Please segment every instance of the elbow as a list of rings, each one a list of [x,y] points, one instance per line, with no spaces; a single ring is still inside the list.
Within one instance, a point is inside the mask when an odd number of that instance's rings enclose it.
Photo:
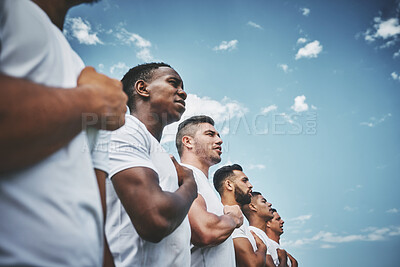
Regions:
[[[171,227],[172,229],[171,225],[166,219],[162,218],[156,218],[158,219],[153,218],[153,220],[150,220],[144,223],[145,224],[141,227],[137,227],[136,229],[139,236],[143,239],[150,242],[154,243],[158,243],[161,241],[172,232]]]
[[[191,240],[192,244],[196,246],[197,247],[204,247],[217,245],[219,243],[216,236],[211,235],[208,231],[208,233],[203,232],[199,233],[195,233],[192,228],[192,236]]]

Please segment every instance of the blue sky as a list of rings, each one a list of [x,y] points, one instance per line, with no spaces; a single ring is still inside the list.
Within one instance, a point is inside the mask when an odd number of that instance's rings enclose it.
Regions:
[[[302,266],[391,266],[398,261],[396,252],[400,247],[400,148],[399,144],[400,128],[399,109],[400,89],[400,1],[357,1],[353,0],[321,1],[242,0],[228,1],[154,1],[103,0],[93,5],[82,5],[72,9],[68,15],[64,32],[74,48],[87,64],[110,76],[120,79],[129,68],[144,62],[161,61],[169,63],[182,75],[188,95],[186,116],[204,113],[210,115],[215,119],[224,141],[223,161],[211,171],[227,163],[240,163],[251,180],[255,190],[262,192],[286,221],[282,242],[288,251],[298,259]],[[176,127],[176,123],[166,128],[163,143],[170,153],[177,155],[172,141]]]

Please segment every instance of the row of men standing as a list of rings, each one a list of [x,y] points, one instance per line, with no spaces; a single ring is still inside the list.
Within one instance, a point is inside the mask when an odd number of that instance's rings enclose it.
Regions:
[[[2,118],[0,200],[0,266],[139,266],[219,266],[223,264],[245,266],[275,266],[274,262],[282,266],[296,261],[283,250],[274,250],[268,255],[265,236],[256,229],[266,230],[268,220],[273,223],[271,205],[256,193],[251,193],[252,186],[239,165],[226,166],[217,171],[214,177],[214,184],[221,197],[220,201],[208,182],[208,168],[220,161],[222,142],[209,117],[194,117],[181,124],[177,136],[177,146],[183,165],[170,158],[159,143],[164,126],[179,120],[185,109],[186,95],[180,75],[167,64],[154,63],[137,66],[129,71],[122,80],[123,90],[120,82],[97,73],[93,69],[87,68],[66,41],[61,32],[65,15],[69,8],[84,1],[49,1],[5,0],[0,2],[0,58],[1,110]],[[245,225],[240,206],[254,228],[254,236]],[[124,114],[126,102],[130,108],[128,114]],[[112,133],[98,130],[117,130]],[[104,240],[104,215],[106,219]]]

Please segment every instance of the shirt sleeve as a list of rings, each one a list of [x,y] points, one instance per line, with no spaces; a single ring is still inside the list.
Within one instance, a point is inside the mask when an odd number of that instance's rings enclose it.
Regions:
[[[101,170],[107,173],[108,175],[109,171],[109,156],[108,147],[110,139],[110,133],[109,131],[99,130],[98,134],[91,152],[92,156],[92,160],[94,168],[97,169]]]
[[[151,149],[151,142],[149,134],[142,124],[141,126],[136,120],[128,117],[132,115],[126,115],[126,124],[116,131],[111,134],[111,138],[108,149],[109,153],[109,163],[110,169],[109,178],[111,179],[117,173],[129,168],[138,167],[146,167],[152,169],[157,172],[156,168],[152,162],[150,155]]]

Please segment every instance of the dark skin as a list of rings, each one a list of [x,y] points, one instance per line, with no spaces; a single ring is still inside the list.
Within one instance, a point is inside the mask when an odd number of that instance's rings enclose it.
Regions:
[[[65,146],[78,134],[88,126],[106,130],[115,130],[124,124],[125,105],[127,98],[122,89],[122,85],[119,81],[98,73],[91,67],[84,68],[77,80],[77,86],[68,90],[41,85],[24,79],[11,77],[0,73],[0,123],[1,127],[0,134],[0,173],[5,173],[27,167],[40,161]],[[88,1],[48,0],[35,0],[34,2],[47,14],[52,22],[61,30],[63,26],[66,13],[72,6]],[[105,173],[95,169],[100,191],[104,190],[102,184],[105,180]],[[106,243],[105,249],[104,266],[114,266]],[[90,114],[97,117],[97,121],[88,121],[83,114]]]
[[[88,126],[106,130],[115,130],[124,124],[125,105],[127,98],[122,89],[122,85],[119,81],[98,73],[92,67],[88,67],[83,70],[78,79],[76,88],[68,90],[56,90],[60,88],[49,87],[19,78],[14,78],[0,73],[0,123],[1,127],[0,132],[0,174],[26,167],[40,161],[66,145],[78,134]],[[51,0],[34,0],[36,4],[43,9],[55,25],[62,30],[64,19],[69,9],[73,6],[87,1]],[[100,119],[96,122],[87,121],[83,114],[93,114]]]
[[[116,192],[140,237],[155,244],[171,233],[180,225],[187,214],[192,203],[197,196],[197,187],[191,170],[178,164],[175,159],[171,158],[177,172],[179,188],[174,192],[163,191],[159,184],[159,178],[157,173],[151,169],[144,167],[137,167],[126,169],[114,175],[112,181]],[[162,131],[165,126],[179,119],[184,110],[184,101],[187,95],[183,90],[183,84],[181,78],[173,69],[166,67],[161,67],[153,71],[153,77],[151,81],[138,81],[134,84],[136,97],[135,108],[131,113],[140,120],[157,140],[161,139]]]

